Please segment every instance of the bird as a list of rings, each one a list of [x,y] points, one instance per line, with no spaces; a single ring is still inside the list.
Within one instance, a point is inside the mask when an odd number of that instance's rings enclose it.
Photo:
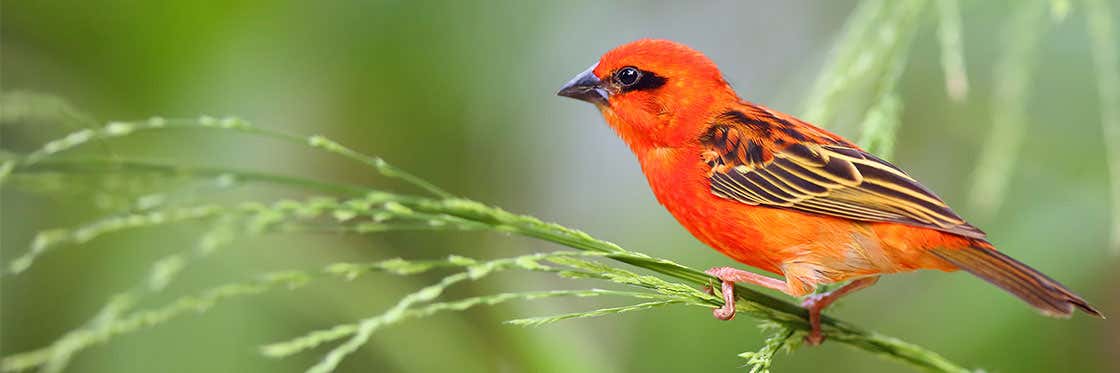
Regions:
[[[898,167],[838,135],[790,115],[741,99],[711,59],[684,44],[662,39],[642,39],[616,47],[562,87],[556,94],[593,104],[616,133],[634,153],[656,199],[694,237],[737,262],[781,277],[773,277],[727,266],[712,268],[705,272],[718,279],[724,304],[712,311],[715,318],[728,321],[735,316],[734,283],[748,283],[802,298],[811,325],[804,341],[813,346],[825,341],[820,326],[821,311],[843,296],[875,284],[881,275],[928,269],[946,271],[963,270],[1004,289],[1050,317],[1070,317],[1077,309],[1103,319],[1103,314],[1059,282],[995,249],[984,233],[952,210],[939,196]],[[821,285],[848,283],[828,293],[815,293]]]

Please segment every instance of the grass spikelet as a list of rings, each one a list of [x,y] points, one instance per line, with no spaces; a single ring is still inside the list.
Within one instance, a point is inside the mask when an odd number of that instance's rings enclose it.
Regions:
[[[37,234],[28,252],[11,261],[8,266],[8,273],[18,274],[30,267],[36,258],[61,245],[74,245],[84,243],[105,234],[144,227],[149,227],[201,219],[216,216],[224,210],[218,205],[203,205],[198,206],[146,212],[127,214],[105,218],[73,229],[55,229],[43,231]]]
[[[1043,21],[1045,2],[1024,2],[1015,4],[1016,9],[1003,35],[1006,40],[1005,47],[996,63],[994,72],[995,80],[992,126],[978,159],[968,200],[980,216],[991,219],[1002,204],[1006,188],[1018,158],[1018,153],[1030,119],[1026,112],[1027,94],[1032,86],[1039,41],[1049,24]]]
[[[867,96],[855,93],[864,91],[870,85],[873,92],[871,97],[877,97],[870,105],[881,100],[885,93],[890,91],[894,84],[890,71],[905,63],[905,56],[911,39],[920,23],[920,16],[926,7],[926,0],[885,1],[881,0],[863,0],[846,23],[844,33],[836,44],[826,68],[820,72],[805,104],[802,118],[810,122],[836,129],[845,119],[840,117],[846,114],[867,118],[867,103],[852,104],[847,101],[853,97]],[[840,112],[842,108],[855,112],[849,113]]]
[[[641,293],[630,293],[597,289],[565,290],[507,293],[466,298],[454,301],[433,303],[420,308],[406,310],[400,321],[422,318],[448,311],[463,311],[478,306],[490,306],[516,300],[532,300],[556,297],[591,297],[605,295],[614,295],[629,296]],[[350,336],[357,332],[359,326],[355,324],[344,324],[327,329],[315,331],[291,340],[261,346],[260,350],[263,355],[274,358],[281,358],[289,356]]]
[[[510,320],[506,321],[507,324],[522,326],[540,326],[565,320],[598,317],[636,311],[647,310],[652,308],[683,303],[681,300],[664,300],[647,302],[624,306],[598,309],[584,312],[569,313],[556,315],[526,318]]]
[[[887,160],[892,158],[897,129],[901,121],[902,103],[896,94],[890,93],[869,110],[862,126],[862,134],[858,142],[865,149]]]
[[[799,345],[801,335],[794,329],[771,323],[764,323],[759,326],[765,331],[773,329],[773,334],[765,339],[763,346],[757,351],[740,353],[739,357],[747,360],[747,364],[750,368],[750,373],[769,373],[776,354],[780,351],[790,352]]]
[[[964,58],[961,19],[958,0],[936,0],[938,12],[938,27],[937,34],[941,52],[941,63],[945,77],[946,92],[950,98],[958,102],[963,101],[967,98],[969,84],[964,62]]]
[[[32,351],[5,356],[0,364],[0,371],[10,372],[21,371],[39,367],[46,372],[58,372],[65,368],[73,354],[97,343],[102,343],[115,336],[160,324],[174,318],[190,313],[201,313],[220,302],[232,298],[262,293],[273,288],[296,288],[307,282],[307,275],[299,272],[268,273],[255,281],[222,285],[195,295],[181,297],[165,306],[155,309],[133,312],[122,318],[103,317],[104,322],[94,322],[90,327],[78,329],[67,334],[47,347]],[[124,298],[119,298],[111,307],[122,307],[131,301]]]

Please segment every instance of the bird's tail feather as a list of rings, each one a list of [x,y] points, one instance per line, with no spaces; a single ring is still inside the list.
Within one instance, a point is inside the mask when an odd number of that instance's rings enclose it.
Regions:
[[[1096,317],[1105,318],[1102,314],[1083,299],[1061,284],[1038,271],[997,251],[986,242],[977,241],[973,247],[951,249],[947,248],[932,250],[933,254],[950,263],[1011,293],[1033,306],[1048,316],[1065,318],[1070,316],[1076,308]]]

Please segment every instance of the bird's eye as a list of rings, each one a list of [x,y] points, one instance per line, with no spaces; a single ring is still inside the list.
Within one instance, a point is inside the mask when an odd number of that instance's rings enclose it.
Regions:
[[[615,79],[620,85],[624,87],[628,87],[632,86],[637,83],[640,79],[642,74],[637,68],[631,67],[625,67],[615,72]]]

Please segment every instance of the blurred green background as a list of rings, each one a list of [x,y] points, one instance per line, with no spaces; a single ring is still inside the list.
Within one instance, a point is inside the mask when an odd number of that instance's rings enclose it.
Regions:
[[[0,6],[0,80],[3,90],[57,94],[97,122],[162,116],[235,115],[262,126],[330,137],[367,153],[376,154],[457,194],[575,227],[628,248],[700,268],[733,263],[689,236],[654,200],[631,154],[590,105],[554,96],[554,90],[614,46],[646,36],[685,42],[714,58],[744,98],[788,112],[798,112],[855,2],[763,1],[672,2],[396,1],[4,1]],[[1000,212],[982,219],[965,204],[971,173],[992,119],[992,76],[1011,2],[962,2],[966,64],[973,86],[966,102],[946,98],[933,19],[924,16],[899,90],[905,107],[894,160],[983,228],[1001,249],[1072,287],[1110,316],[1120,316],[1118,258],[1108,252],[1108,184],[1095,77],[1081,2],[1064,21],[1045,25],[1028,105],[1028,130]],[[609,299],[524,302],[440,316],[387,328],[341,366],[343,371],[420,372],[546,372],[735,371],[745,363],[734,355],[759,348],[763,335],[749,317],[721,323],[701,309],[678,307],[530,328],[503,325],[503,320],[619,304]],[[1016,299],[969,275],[922,272],[891,277],[831,309],[838,318],[928,347],[957,362],[995,372],[1046,371],[1120,371],[1120,317],[1100,321],[1079,315],[1067,321],[1044,318]],[[401,296],[435,279],[373,275],[354,282],[325,281],[302,289],[231,301],[210,311],[121,337],[83,352],[71,364],[74,372],[300,371],[319,359],[323,349],[278,361],[260,357],[256,346],[379,313]],[[149,261],[192,246],[205,226],[179,225],[112,235],[44,257],[26,274],[1,278],[0,356],[42,347],[89,319],[109,296],[143,278]],[[191,269],[161,299],[270,270],[310,268],[337,261],[443,257],[450,253],[485,258],[554,248],[541,242],[487,233],[392,234],[365,236],[291,235],[238,240],[233,247]],[[230,134],[172,132],[137,136],[83,149],[88,154],[124,154],[198,165],[226,165],[395,188],[358,165],[286,145]],[[0,257],[5,263],[26,250],[37,229],[78,225],[104,214],[76,183],[68,197],[4,188]],[[776,371],[895,372],[911,368],[833,342],[778,357]],[[4,149],[26,152],[83,124],[31,120],[2,126]],[[509,273],[454,291],[457,296],[530,289],[593,286],[543,275]],[[223,192],[215,198],[268,200],[297,193],[253,188]],[[820,123],[855,137],[853,123]]]

